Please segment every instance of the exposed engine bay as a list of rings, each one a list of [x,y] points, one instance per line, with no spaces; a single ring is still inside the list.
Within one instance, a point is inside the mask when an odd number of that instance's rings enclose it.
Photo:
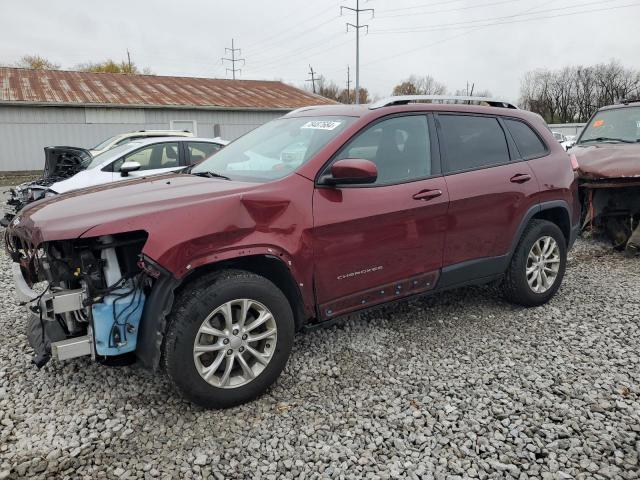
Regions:
[[[602,179],[598,181],[592,180],[581,184],[581,191],[584,215],[583,228],[594,230],[604,233],[617,250],[625,250],[627,254],[632,255],[640,253],[640,182],[634,181],[623,182],[620,178],[615,181]]]
[[[20,237],[7,235],[5,239],[7,250],[13,258],[14,279],[20,300],[32,313],[28,328],[28,339],[35,352],[34,363],[40,368],[52,357],[59,360],[89,355],[101,362],[135,352],[139,325],[145,301],[154,280],[141,269],[140,253],[148,236],[144,231],[92,238],[46,242],[35,248]]]
[[[81,171],[86,169],[92,159],[91,153],[83,148],[62,146],[45,147],[45,164],[42,177],[22,184],[9,190],[10,195],[6,203],[5,215],[2,223],[5,227],[16,214],[27,204],[43,198],[47,195],[48,187],[55,183],[69,178]]]

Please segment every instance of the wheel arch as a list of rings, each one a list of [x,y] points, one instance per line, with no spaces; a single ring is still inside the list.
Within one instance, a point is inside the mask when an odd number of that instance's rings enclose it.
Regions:
[[[280,257],[270,254],[256,254],[244,256],[234,257],[216,262],[202,265],[194,270],[184,278],[177,290],[181,290],[189,284],[204,275],[226,269],[235,269],[244,270],[261,276],[271,281],[284,293],[291,306],[294,316],[296,330],[300,329],[309,317],[302,292],[300,286],[291,270]]]
[[[143,260],[152,265],[154,270],[160,273],[146,301],[140,326],[136,354],[141,363],[147,367],[156,370],[160,365],[162,348],[168,327],[167,317],[171,311],[175,297],[195,281],[205,275],[228,269],[238,269],[248,271],[264,277],[271,281],[283,292],[290,304],[293,312],[296,330],[300,330],[311,316],[309,306],[305,306],[303,294],[292,272],[281,258],[275,255],[259,254],[230,258],[202,265],[190,271],[188,275],[181,278],[176,278],[169,272],[148,259]]]
[[[513,255],[517,246],[520,241],[525,230],[530,221],[534,219],[540,219],[549,221],[557,225],[561,230],[565,238],[567,247],[571,245],[571,222],[570,209],[568,203],[563,200],[555,200],[537,204],[533,206],[527,211],[522,220],[514,237],[509,254],[509,260]]]

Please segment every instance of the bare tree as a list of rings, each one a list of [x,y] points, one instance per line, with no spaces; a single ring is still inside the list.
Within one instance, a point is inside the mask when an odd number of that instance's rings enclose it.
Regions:
[[[393,95],[442,95],[447,93],[447,87],[443,84],[439,82],[429,75],[427,75],[420,77],[412,74],[410,77],[394,87],[393,91]]]
[[[60,65],[56,64],[45,58],[41,56],[37,55],[25,55],[17,62],[16,62],[15,66],[21,68],[25,68],[39,70],[52,70],[59,69]]]
[[[625,98],[636,97],[640,94],[640,72],[622,66],[619,62],[611,61],[606,64],[599,64],[592,66],[569,66],[556,71],[544,70],[537,70],[526,73],[521,83],[521,106],[540,114],[549,122],[585,122],[594,111],[602,106],[612,104]]]
[[[154,75],[148,67],[141,70],[139,68],[135,63],[122,61],[118,62],[109,59],[102,62],[90,62],[82,64],[76,66],[76,69],[80,71],[98,73],[112,73],[133,74],[137,74]]]

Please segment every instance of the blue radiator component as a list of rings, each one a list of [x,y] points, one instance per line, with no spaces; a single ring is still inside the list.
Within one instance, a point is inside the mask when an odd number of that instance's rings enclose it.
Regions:
[[[114,291],[103,299],[102,303],[92,305],[93,321],[93,326],[96,354],[104,356],[113,356],[134,351],[136,347],[138,330],[145,301],[145,295],[140,287],[131,292],[133,284],[129,282],[124,287]],[[115,303],[115,317],[114,314],[114,301]]]

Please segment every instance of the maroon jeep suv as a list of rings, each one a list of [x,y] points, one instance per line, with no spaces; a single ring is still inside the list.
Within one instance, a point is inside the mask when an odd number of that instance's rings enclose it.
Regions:
[[[369,105],[301,108],[254,130],[196,166],[184,171],[94,187],[44,199],[25,207],[6,230],[6,248],[12,258],[17,293],[32,313],[27,332],[39,367],[51,357],[60,360],[87,355],[104,364],[133,359],[152,369],[164,369],[172,381],[189,399],[206,407],[227,407],[245,402],[264,392],[279,376],[291,351],[295,332],[361,309],[415,295],[430,294],[465,285],[500,282],[506,298],[525,307],[546,303],[557,291],[565,274],[566,257],[578,231],[579,211],[574,165],[540,117],[501,101],[467,98],[451,103],[432,97],[394,97]]]

